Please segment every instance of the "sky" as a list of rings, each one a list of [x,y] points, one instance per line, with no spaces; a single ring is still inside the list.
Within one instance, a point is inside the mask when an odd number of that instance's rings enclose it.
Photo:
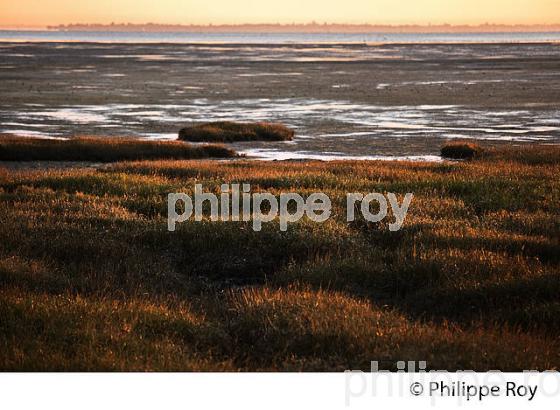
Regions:
[[[481,24],[486,22],[500,24],[560,24],[560,0],[154,0],[0,0],[0,27],[30,27],[74,23],[109,23],[113,22],[187,24],[297,23],[319,22],[356,24],[360,23],[379,24]]]

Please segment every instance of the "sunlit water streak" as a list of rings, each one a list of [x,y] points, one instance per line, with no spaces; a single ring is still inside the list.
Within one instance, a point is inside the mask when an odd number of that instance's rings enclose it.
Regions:
[[[392,143],[414,144],[427,139],[471,139],[526,142],[531,141],[560,142],[560,110],[481,110],[451,105],[387,106],[368,105],[346,101],[293,98],[295,99],[247,99],[212,101],[205,99],[194,99],[184,104],[122,104],[67,106],[52,108],[32,106],[16,112],[3,108],[0,112],[0,118],[11,118],[13,121],[2,122],[1,132],[33,136],[60,137],[79,134],[130,135],[153,139],[176,139],[177,132],[159,132],[151,127],[159,128],[162,123],[175,130],[186,124],[209,121],[267,121],[280,122],[296,130],[296,138],[290,142],[267,142],[236,143],[234,147],[250,156],[259,156],[269,159],[296,158],[353,158],[378,159],[379,146],[384,146],[394,157],[415,158],[414,154],[400,155],[387,149]],[[431,155],[427,153],[421,157],[428,159]]]

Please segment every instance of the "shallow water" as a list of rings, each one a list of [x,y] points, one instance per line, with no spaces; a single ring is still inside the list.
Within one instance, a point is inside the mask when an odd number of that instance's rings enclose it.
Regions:
[[[249,155],[267,158],[359,158],[370,159],[380,157],[369,153],[379,151],[380,145],[390,152],[391,143],[402,145],[406,139],[408,144],[421,143],[436,137],[443,139],[458,139],[473,138],[482,140],[527,142],[531,141],[560,142],[560,110],[482,110],[450,105],[390,106],[376,106],[346,101],[303,99],[250,99],[211,101],[207,99],[196,99],[187,104],[115,104],[53,107],[32,107],[16,112],[4,109],[0,110],[0,118],[12,118],[15,122],[3,122],[0,132],[50,137],[72,135],[78,131],[83,134],[107,133],[108,128],[113,135],[134,135],[147,138],[162,139],[177,139],[177,132],[151,132],[149,124],[153,122],[176,124],[177,129],[188,119],[193,123],[213,120],[250,121],[270,121],[283,123],[296,130],[296,138],[291,142],[256,142],[232,144],[240,151]],[[418,157],[413,152],[395,157]],[[422,155],[427,159],[432,155]]]

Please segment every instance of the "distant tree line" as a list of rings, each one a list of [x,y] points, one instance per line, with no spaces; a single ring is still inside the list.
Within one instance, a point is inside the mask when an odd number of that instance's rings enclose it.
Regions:
[[[387,25],[353,24],[323,23],[312,22],[304,24],[226,24],[218,25],[210,24],[206,25],[162,24],[155,23],[137,24],[130,23],[90,24],[73,24],[48,26],[48,30],[67,31],[120,31],[125,32],[129,31],[164,32],[294,32],[327,33],[331,32],[344,33],[362,33],[381,32],[390,33],[439,32],[443,33],[450,32],[537,32],[560,31],[560,24],[540,25],[515,25],[493,24],[488,23],[480,25],[453,25],[449,24],[429,25]]]

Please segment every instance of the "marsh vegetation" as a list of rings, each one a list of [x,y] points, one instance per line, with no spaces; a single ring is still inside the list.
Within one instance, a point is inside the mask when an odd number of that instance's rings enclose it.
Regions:
[[[294,135],[294,131],[287,127],[281,124],[266,122],[247,123],[227,121],[220,121],[193,125],[181,129],[179,133],[179,139],[192,142],[213,142],[228,143],[246,141],[288,141],[293,139]]]
[[[398,360],[426,360],[430,369],[516,370],[529,369],[557,369],[560,362],[560,149],[548,147],[494,149],[470,161],[437,163],[356,161],[322,162],[274,162],[183,160],[120,162],[97,169],[0,171],[0,369],[6,370],[320,370],[369,369],[370,361],[379,360],[382,367],[394,369]],[[322,225],[302,220],[281,233],[277,221],[263,225],[262,232],[253,232],[249,222],[185,222],[173,233],[167,231],[167,195],[170,191],[191,193],[196,182],[217,193],[221,184],[250,183],[255,191],[301,193],[325,192],[333,201],[333,216]],[[344,210],[346,192],[414,192],[414,200],[402,230],[391,233],[383,223],[345,222]]]
[[[27,138],[3,136],[0,139],[0,161],[73,161],[110,162],[130,160],[222,158],[230,158],[236,156],[234,151],[219,145],[193,145],[179,141],[158,141],[142,140],[137,138],[115,137],[78,137],[65,140],[54,140],[38,138]]]

